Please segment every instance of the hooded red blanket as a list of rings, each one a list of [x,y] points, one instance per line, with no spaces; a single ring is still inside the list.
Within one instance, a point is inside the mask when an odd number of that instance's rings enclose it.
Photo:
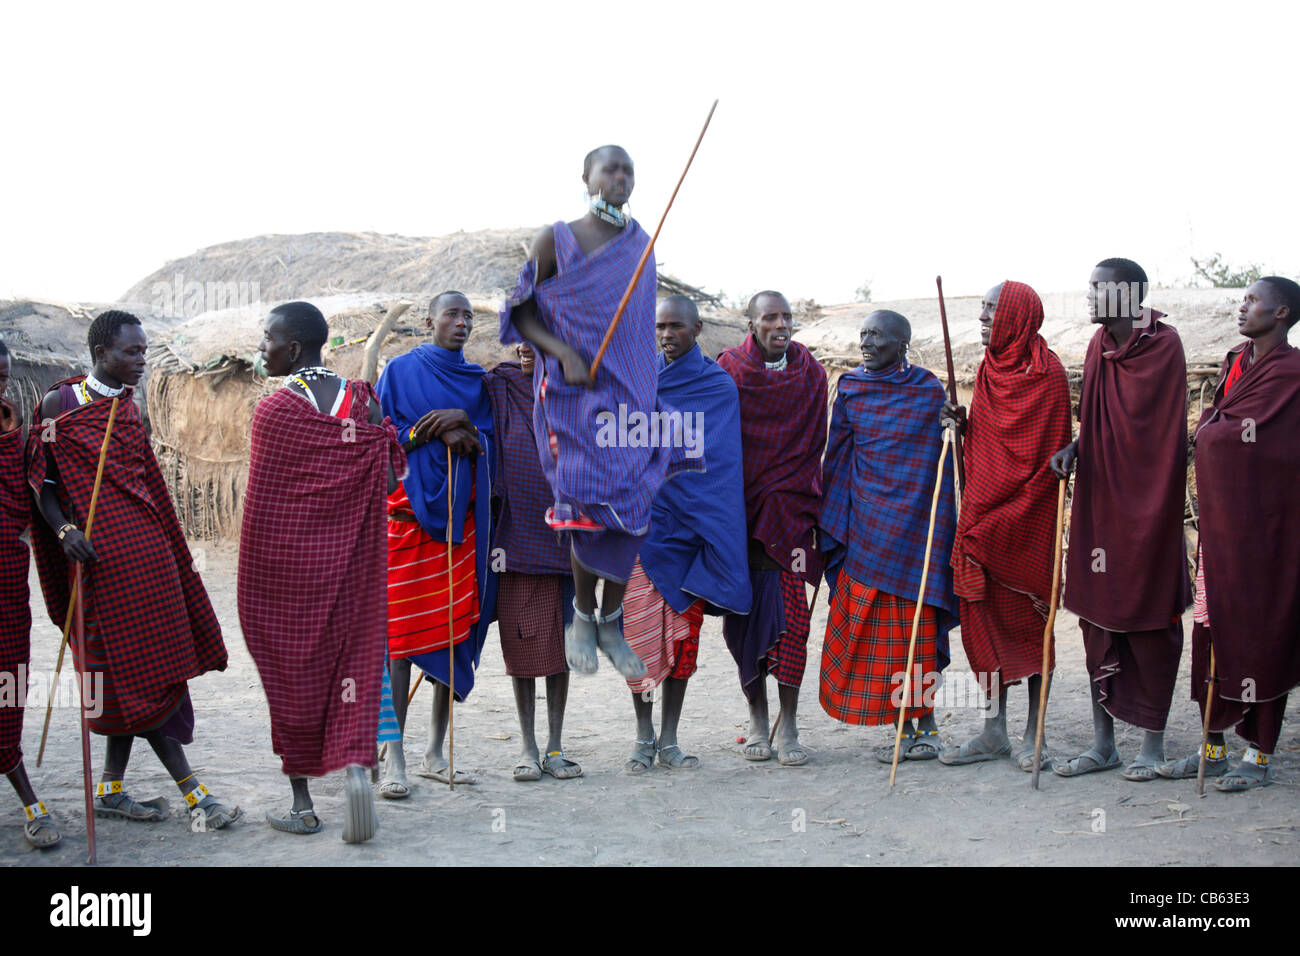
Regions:
[[[1000,586],[1025,594],[1046,613],[1051,588],[1058,481],[1048,467],[1049,458],[1071,441],[1069,385],[1064,368],[1039,333],[1044,311],[1036,291],[1022,283],[1007,281],[1002,286],[988,349],[978,370],[964,449],[967,475],[953,555],[955,592],[971,601],[984,599],[985,574]]]
[[[368,382],[350,381],[351,417],[341,420],[318,410],[285,388],[258,402],[252,421],[250,469],[241,531],[238,576],[238,603],[241,626],[267,695],[272,725],[272,744],[289,776],[318,776],[354,764],[373,765],[387,635],[387,479],[390,462],[398,475],[405,475],[405,457],[392,424],[372,425],[367,420],[368,403],[379,403]]]

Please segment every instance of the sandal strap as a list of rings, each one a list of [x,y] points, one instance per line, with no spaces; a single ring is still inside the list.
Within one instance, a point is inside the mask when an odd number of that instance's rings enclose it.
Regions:
[[[587,614],[578,609],[575,598],[573,602],[573,611],[576,616],[582,620],[591,623],[597,622],[598,617],[597,613]]]
[[[37,818],[42,817],[48,817],[49,813],[42,802],[39,800],[33,804],[24,807],[24,811],[27,822],[31,822]]]
[[[597,619],[599,623],[605,623],[617,620],[622,616],[623,610],[621,603],[620,605],[615,611],[608,615],[598,615]]]

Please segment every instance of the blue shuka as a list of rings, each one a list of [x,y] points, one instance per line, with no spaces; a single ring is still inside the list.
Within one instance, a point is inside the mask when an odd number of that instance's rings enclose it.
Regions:
[[[653,502],[650,530],[640,552],[641,567],[665,602],[681,615],[699,597],[708,602],[706,613],[748,614],[752,598],[746,549],[744,487],[738,393],[734,380],[697,346],[671,363],[661,353],[658,360],[659,397],[675,421],[680,417],[686,456],[698,456],[703,468],[679,474],[663,487]]]
[[[624,425],[659,411],[654,319],[657,281],[653,254],[635,287],[591,388],[566,385],[560,361],[538,349],[534,378],[534,420],[539,459],[554,496],[551,525],[562,528],[587,519],[608,532],[573,530],[573,546],[580,561],[599,576],[619,581],[627,580],[650,521],[651,504],[668,471],[672,450],[644,441]],[[524,341],[509,319],[513,307],[533,297],[545,328],[575,349],[588,364],[594,358],[649,237],[634,220],[588,257],[565,222],[554,223],[557,274],[537,284],[533,260],[526,263],[512,296],[500,314],[500,339],[504,344]]]
[[[478,431],[483,450],[476,463],[465,456],[452,455],[452,543],[461,543],[472,493],[476,536],[475,568],[479,602],[479,619],[468,639],[454,646],[456,699],[463,700],[472,690],[475,672],[495,609],[496,579],[489,569],[491,533],[491,470],[493,459],[493,423],[481,366],[467,362],[462,352],[427,343],[388,362],[376,387],[384,414],[393,420],[403,444],[410,440],[410,430],[426,412],[439,408],[461,408]],[[435,541],[446,542],[448,482],[446,445],[438,439],[407,452],[409,473],[402,483],[421,528]],[[430,678],[449,685],[448,655],[444,649],[410,657]]]
[[[935,376],[923,368],[901,364],[876,372],[860,366],[839,378],[823,472],[824,500],[820,539],[832,594],[841,570],[858,582],[915,602],[919,592],[931,504],[942,445],[940,415],[946,392]],[[945,463],[923,604],[939,609],[939,649],[941,670],[949,661],[947,632],[958,623],[959,603],[953,591],[951,557],[956,521],[951,465]]]

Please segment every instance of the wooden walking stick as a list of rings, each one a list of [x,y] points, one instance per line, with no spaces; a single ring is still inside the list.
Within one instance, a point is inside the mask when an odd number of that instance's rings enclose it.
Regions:
[[[904,680],[903,697],[900,703],[898,722],[890,776],[890,788],[894,786],[900,752],[901,740],[908,701],[911,695],[911,677],[915,659],[916,642],[923,609],[939,498],[941,492],[948,447],[953,437],[948,429],[943,429],[942,449],[938,465],[935,487],[932,498],[920,588],[912,625]]]
[[[955,376],[955,370],[946,313],[946,309],[942,286],[942,276],[936,276],[936,282],[947,365],[949,401],[955,406],[959,405]],[[964,486],[964,457],[959,433],[953,437],[955,441],[954,456],[958,482],[955,489],[958,498]]]
[[[98,462],[97,471],[86,519],[84,537],[89,542],[110,439],[119,403],[119,397],[114,396],[112,401],[105,433]],[[80,566],[78,562],[78,567],[69,601],[56,667],[52,689],[57,687],[72,624],[76,605],[80,597],[81,585]],[[40,745],[38,750],[37,767],[41,766],[50,723],[54,694],[51,693],[47,706]]]
[[[1056,517],[1053,571],[1048,617],[1043,636],[1043,650],[1040,677],[1040,690],[1036,729],[1033,772],[1031,787],[1038,790],[1038,784],[1045,723],[1045,713],[1050,677],[1048,672],[1051,643],[1058,604],[1062,561],[1064,509],[1068,477],[1060,480]]]
[[[88,720],[86,714],[89,676],[85,668],[84,631],[84,616],[82,578],[82,565],[76,561],[74,575],[75,592],[73,598],[76,644],[74,648],[74,668],[79,672],[79,687],[80,721],[87,828],[89,851],[87,862],[91,866],[96,864],[96,845],[93,784]]]
[[[449,789],[454,791],[454,671],[455,667],[454,652],[454,599],[452,531],[453,523],[453,462],[451,448],[447,445],[447,504],[448,508],[447,519],[446,549],[448,569],[448,637],[449,659],[449,694],[448,709],[449,731],[448,754],[448,781]]]
[[[1210,645],[1210,660],[1209,675],[1200,752],[1198,760],[1197,787],[1197,797],[1204,797],[1204,782],[1206,763],[1206,752],[1210,724],[1216,666],[1213,645]]]
[[[420,670],[414,683],[408,695],[407,703],[409,708],[409,706],[424,677],[424,671]]]
[[[698,150],[718,103],[715,99],[684,169],[657,226],[638,263],[630,281],[622,297],[590,367],[590,376],[593,380],[614,334],[616,328],[645,267],[667,215]]]

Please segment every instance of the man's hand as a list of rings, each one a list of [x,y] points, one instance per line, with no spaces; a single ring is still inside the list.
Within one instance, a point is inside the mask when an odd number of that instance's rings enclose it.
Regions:
[[[451,450],[454,454],[467,456],[480,454],[482,450],[476,431],[472,426],[458,426],[444,432],[438,436]]]
[[[956,428],[959,434],[964,433],[967,421],[967,414],[965,406],[954,405],[949,401],[944,401],[941,413],[941,425],[946,428]]]
[[[410,440],[413,446],[424,444],[435,438],[440,438],[448,430],[459,427],[468,427],[470,424],[467,413],[461,409],[452,408],[450,409],[434,409],[423,415],[410,430]]]
[[[1077,439],[1053,455],[1049,462],[1049,466],[1058,478],[1066,479],[1075,466],[1077,455]]]
[[[567,385],[576,385],[590,388],[592,384],[589,367],[587,363],[577,351],[569,347],[559,357]]]
[[[82,532],[74,527],[69,529],[60,542],[62,549],[67,557],[84,565],[97,561],[97,555]]]

